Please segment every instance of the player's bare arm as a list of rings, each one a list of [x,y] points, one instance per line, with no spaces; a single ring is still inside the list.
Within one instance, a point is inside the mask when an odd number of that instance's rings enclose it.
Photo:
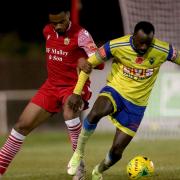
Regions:
[[[92,70],[92,65],[87,61],[88,60],[84,58],[80,58],[79,60],[78,58],[78,63],[77,67],[81,70],[82,70],[86,73],[89,74]]]

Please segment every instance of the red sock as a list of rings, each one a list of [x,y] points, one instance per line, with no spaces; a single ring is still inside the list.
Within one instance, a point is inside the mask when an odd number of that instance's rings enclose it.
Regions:
[[[77,143],[79,135],[81,130],[81,125],[82,127],[79,117],[77,118],[73,118],[75,119],[65,121],[65,122],[67,126],[70,138],[72,144],[72,148],[74,152],[77,146]]]
[[[8,138],[6,142],[2,148],[1,147],[0,154],[0,174],[3,175],[7,169],[9,165],[17,153],[20,149],[24,139],[25,139],[25,136],[22,135],[16,131],[17,130],[12,129],[11,133]]]

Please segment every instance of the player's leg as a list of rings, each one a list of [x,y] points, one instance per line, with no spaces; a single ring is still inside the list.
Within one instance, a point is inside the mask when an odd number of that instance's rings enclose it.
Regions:
[[[68,97],[72,94],[74,87],[71,87],[65,91],[63,99],[63,116],[65,120],[65,123],[67,127],[68,131],[72,146],[73,152],[76,149],[77,143],[78,138],[80,133],[82,124],[81,123],[80,118],[82,110],[84,110],[88,108],[88,100],[89,100],[91,96],[91,92],[88,87],[89,86],[85,86],[82,93],[83,94],[82,96],[84,103],[81,109],[80,109],[76,112],[75,112],[69,107],[68,102]]]
[[[15,130],[19,133],[25,136],[27,136],[29,133],[43,122],[49,118],[54,113],[51,113],[47,111],[41,107],[31,102],[26,106],[26,107],[21,115],[18,120],[14,127]]]
[[[65,123],[67,127],[69,136],[70,138],[73,151],[75,151],[76,147],[77,147],[77,143],[78,139],[81,129],[82,124],[81,123],[80,118],[81,110],[74,112],[70,107],[69,109],[68,102],[68,97],[64,104],[63,109],[63,116],[65,120]],[[84,161],[81,161],[81,162],[78,168],[76,173],[73,178],[73,180],[81,180],[85,179],[86,170],[85,169]]]
[[[35,128],[49,117],[51,116],[51,114],[35,104],[31,103],[29,103],[24,110],[19,119],[12,130],[7,140],[2,148],[1,147],[0,154],[0,175],[3,175],[7,169],[9,165],[17,153],[20,149],[26,136]]]
[[[68,97],[72,94],[74,87],[69,88],[68,91],[66,88],[66,91],[64,95],[63,102],[64,106],[63,107],[63,114],[68,131],[72,146],[73,151],[76,149],[77,145],[78,138],[81,130],[81,123],[80,118],[82,110],[84,110],[88,108],[88,100],[89,100],[91,96],[91,92],[87,85],[85,86],[82,93],[82,96],[84,103],[81,109],[80,109],[76,112],[75,112],[69,107],[68,102]],[[84,161],[82,160],[73,179],[74,180],[81,180],[85,179],[85,175],[86,171],[85,168]]]
[[[132,139],[133,137],[125,133],[118,129],[116,129],[116,133],[114,137],[113,143],[111,148],[104,160],[99,164],[94,167],[92,174],[92,180],[98,180],[102,179],[102,173],[106,170],[108,169],[121,159],[122,155],[123,152]]]
[[[69,109],[68,103],[68,99],[67,99],[64,104],[63,109],[63,115],[65,122],[66,125],[68,130],[69,138],[70,138],[73,151],[75,151],[77,145],[77,141],[81,130],[81,126],[80,115],[81,111],[80,110],[76,112],[72,112],[74,111],[70,108]]]
[[[110,118],[113,123],[117,128],[112,147],[111,148],[105,159],[98,165],[94,168],[92,175],[92,179],[95,180],[102,179],[102,173],[121,159],[122,155],[122,154],[124,150],[132,139],[137,131],[140,124],[144,115],[145,107],[136,105],[128,101],[117,94],[116,99],[120,103],[118,107],[118,111],[110,115]]]
[[[97,124],[101,118],[113,112],[114,111],[114,107],[111,101],[108,97],[104,96],[99,96],[95,102],[93,107],[92,109],[88,115],[84,120],[83,123],[83,127],[80,134],[78,141],[78,144],[76,150],[71,159],[68,165],[68,174],[73,175],[75,174],[80,163],[81,159],[83,159],[85,146],[90,136],[92,135],[96,128]]]
[[[82,123],[81,125],[80,117],[81,111],[74,112],[73,110],[69,108],[68,104],[68,100],[67,98],[63,107],[63,116],[65,120],[65,123],[67,127],[69,136],[70,138],[73,151],[75,151],[76,147],[77,147],[77,143],[78,139],[81,129]],[[86,174],[85,168],[84,161],[81,161],[81,162],[75,175],[73,178],[73,180],[81,180],[85,179],[85,172]]]

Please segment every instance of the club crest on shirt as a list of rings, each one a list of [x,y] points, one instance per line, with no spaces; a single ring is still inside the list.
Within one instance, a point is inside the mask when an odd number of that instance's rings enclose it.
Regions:
[[[64,39],[64,44],[67,45],[70,43],[70,39],[67,37],[65,38]]]
[[[145,60],[144,59],[143,57],[137,57],[135,61],[137,64],[143,64],[141,63]]]
[[[47,40],[49,40],[51,36],[52,35],[48,35],[47,38]]]
[[[149,63],[152,65],[154,63],[155,59],[156,58],[152,57],[149,59]]]

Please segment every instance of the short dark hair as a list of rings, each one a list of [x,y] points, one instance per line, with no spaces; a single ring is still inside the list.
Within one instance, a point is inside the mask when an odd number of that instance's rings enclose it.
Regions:
[[[58,14],[62,12],[65,12],[70,11],[70,5],[71,7],[70,2],[70,0],[57,0],[59,1],[55,0],[51,0],[51,2],[47,3],[47,8],[48,14],[54,14],[54,15]]]
[[[136,33],[140,30],[142,30],[147,34],[151,33],[152,31],[154,35],[155,31],[155,29],[152,23],[145,21],[141,21],[139,22],[135,25],[134,32],[135,33]]]

